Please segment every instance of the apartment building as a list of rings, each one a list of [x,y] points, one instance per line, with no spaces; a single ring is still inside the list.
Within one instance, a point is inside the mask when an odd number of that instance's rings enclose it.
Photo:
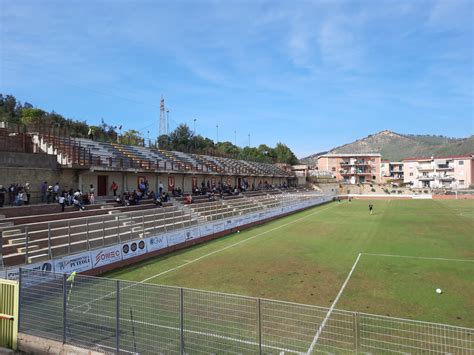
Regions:
[[[404,183],[408,183],[417,188],[436,188],[459,189],[468,188],[473,184],[474,178],[474,168],[473,166],[474,156],[470,154],[457,156],[445,156],[425,158],[408,158],[403,160]]]
[[[381,154],[325,154],[318,157],[318,170],[330,172],[335,176],[336,180],[352,184],[364,183],[368,183],[372,182],[379,183],[381,182],[381,171],[380,173],[381,158]]]
[[[381,179],[382,183],[386,183],[390,182],[394,184],[398,184],[403,182],[404,178],[403,166],[403,162],[392,162],[388,160],[382,160],[380,165]]]

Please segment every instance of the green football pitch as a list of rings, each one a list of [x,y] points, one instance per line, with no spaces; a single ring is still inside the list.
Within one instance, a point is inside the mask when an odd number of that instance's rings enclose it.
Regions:
[[[216,240],[152,259],[105,274],[105,277],[215,291],[329,307],[337,300],[336,308],[346,310],[469,327],[474,327],[474,200],[374,200],[374,214],[370,215],[368,209],[369,200],[354,200],[350,202],[332,203],[310,209],[237,233]],[[440,295],[435,292],[438,287],[443,291]]]

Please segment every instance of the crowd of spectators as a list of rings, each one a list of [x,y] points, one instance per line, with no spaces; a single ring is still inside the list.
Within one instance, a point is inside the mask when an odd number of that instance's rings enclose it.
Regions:
[[[5,205],[17,206],[26,205],[30,204],[31,200],[30,185],[29,183],[25,183],[25,185],[17,184],[11,184],[8,188],[0,184],[0,207],[3,207]]]
[[[136,189],[130,192],[128,191],[123,192],[123,194],[116,196],[115,200],[118,204],[122,206],[126,206],[139,205],[142,200],[147,199],[151,199],[155,204],[162,207],[164,203],[169,201],[169,196],[167,192],[163,191],[163,186],[161,182],[159,186],[159,190],[156,194],[155,191],[149,189],[149,182],[145,179],[138,184]],[[173,196],[181,196],[181,191],[179,188],[179,195],[177,191],[173,190]]]

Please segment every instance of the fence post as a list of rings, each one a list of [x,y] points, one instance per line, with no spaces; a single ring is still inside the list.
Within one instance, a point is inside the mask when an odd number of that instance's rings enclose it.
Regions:
[[[102,218],[102,234],[103,246],[107,245],[105,243],[105,220],[103,216]]]
[[[258,337],[259,353],[260,355],[263,354],[262,349],[262,334],[261,315],[261,300],[259,297],[257,300],[257,313],[258,331]]]
[[[29,240],[28,231],[28,225],[26,225],[25,228],[25,264],[28,264],[29,245],[28,242],[29,244],[28,238]]]
[[[67,343],[66,342],[66,338],[67,318],[67,275],[65,272],[63,275],[63,332],[62,336],[63,344]]]
[[[116,354],[119,354],[120,350],[120,282],[118,279],[116,282]]]
[[[70,221],[68,221],[68,255],[72,254],[71,253],[71,236]]]
[[[51,229],[50,222],[48,222],[48,251],[49,259],[52,259],[51,241]]]
[[[360,331],[359,326],[360,328],[359,319],[359,314],[360,313],[356,312],[354,314],[354,350],[355,354],[358,354],[360,345]]]
[[[183,288],[180,288],[180,293],[179,297],[180,305],[180,354],[185,355],[184,336],[184,292]]]
[[[90,250],[89,233],[89,218],[86,218],[86,236],[87,246],[87,250]]]

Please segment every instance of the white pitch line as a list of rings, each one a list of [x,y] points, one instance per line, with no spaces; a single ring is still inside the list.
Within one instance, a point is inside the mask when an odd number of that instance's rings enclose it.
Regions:
[[[335,204],[328,207],[321,209],[302,217],[290,222],[281,225],[264,232],[258,234],[225,247],[206,254],[202,256],[192,260],[185,262],[185,263],[164,271],[140,281],[120,289],[120,291],[127,289],[136,285],[144,283],[152,279],[163,275],[181,268],[210,256],[241,244],[260,236],[274,231],[300,221],[306,218],[319,213],[335,206]],[[73,309],[82,307],[88,305],[97,301],[108,297],[116,293],[116,290],[108,294],[97,298],[78,306],[74,307]],[[87,314],[87,311],[83,312]]]
[[[431,257],[411,256],[400,255],[384,254],[364,253],[363,252],[362,255],[373,256],[375,256],[391,257],[402,258],[421,259],[428,260],[449,261],[466,262],[474,262],[474,260],[460,259],[447,258]]]
[[[147,278],[137,283],[138,284],[143,283],[150,280],[181,268],[186,266],[190,264],[201,260],[207,257],[226,250],[258,237],[262,235],[266,234],[295,223],[300,221],[310,216],[318,213],[329,208],[334,207],[332,206],[319,210],[300,218],[271,229],[248,238],[225,247],[214,251],[192,260],[186,262],[176,267],[169,269],[157,274]]]
[[[357,265],[362,254],[363,253],[359,253],[347,277],[341,287],[334,301],[329,309],[327,314],[323,321],[319,327],[317,332],[307,352],[307,354],[311,354],[328,320],[338,301],[342,294],[352,275]]]

